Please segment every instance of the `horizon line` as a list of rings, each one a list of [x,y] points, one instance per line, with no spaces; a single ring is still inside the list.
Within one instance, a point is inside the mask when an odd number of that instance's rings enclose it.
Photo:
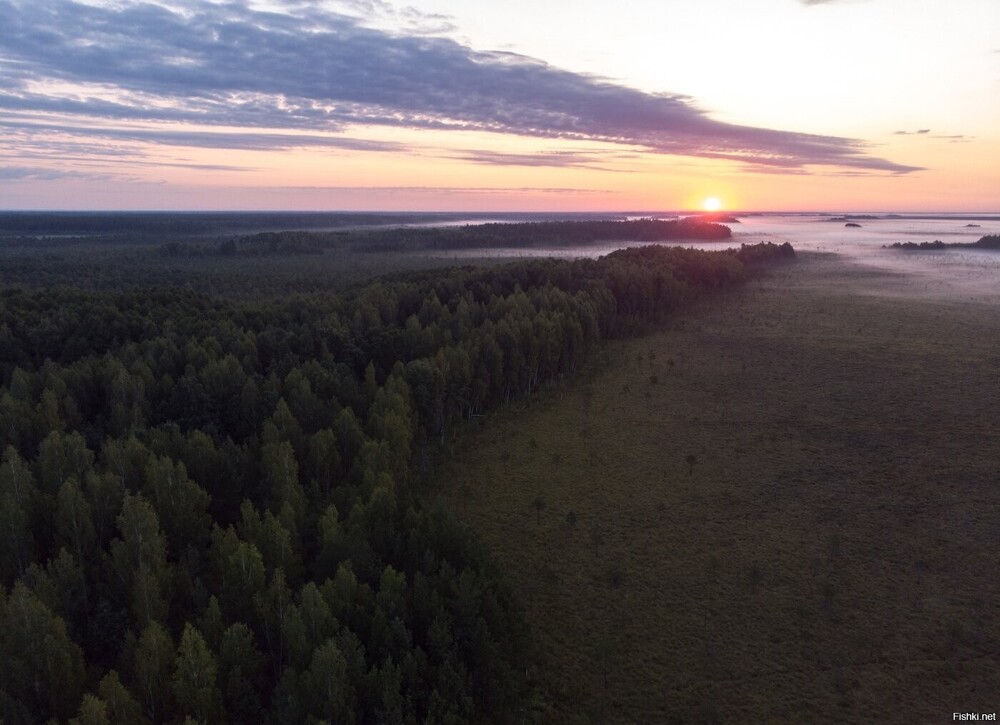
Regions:
[[[840,214],[895,215],[1000,215],[1000,210],[924,210],[920,211],[896,209],[868,210],[864,209],[802,210],[780,209],[730,209],[711,211],[700,209],[609,209],[587,210],[452,210],[388,209],[255,209],[251,210],[226,208],[214,209],[119,209],[109,208],[95,209],[61,208],[0,208],[0,214],[240,214],[248,215],[262,214],[337,214],[350,215],[373,214],[400,215],[554,215],[558,214],[573,215],[627,214],[631,215],[648,214],[658,215],[679,214],[695,214],[707,216],[727,216],[773,214],[825,215]]]

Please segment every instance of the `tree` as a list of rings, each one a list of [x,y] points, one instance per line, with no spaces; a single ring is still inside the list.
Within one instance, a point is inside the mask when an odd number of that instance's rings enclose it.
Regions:
[[[591,529],[589,538],[591,545],[594,547],[595,555],[604,542],[604,534],[598,522],[595,522]]]
[[[110,470],[102,473],[90,472],[83,483],[87,500],[90,505],[96,541],[101,547],[105,546],[114,532],[116,519],[121,511],[124,494],[118,475]]]
[[[342,465],[345,469],[349,469],[364,440],[364,434],[352,409],[346,406],[338,415],[334,422],[333,428],[340,453]]]
[[[82,493],[75,477],[71,477],[63,483],[59,490],[57,498],[56,525],[57,543],[67,547],[72,553],[80,567],[86,568],[90,560],[96,538],[92,518],[92,510]],[[88,609],[88,596],[85,577],[81,577],[83,585],[83,607]]]
[[[176,656],[172,686],[177,705],[181,714],[195,717],[200,722],[210,722],[218,720],[218,712],[221,698],[216,686],[217,665],[200,632],[188,622],[184,628]]]
[[[408,588],[405,574],[394,569],[391,565],[387,565],[381,574],[376,602],[386,614],[389,619],[396,618],[405,618],[407,611],[407,594]]]
[[[270,510],[276,513],[280,512],[284,504],[288,504],[291,508],[296,533],[301,532],[305,522],[305,493],[298,477],[298,465],[295,452],[292,445],[286,441],[264,444],[261,450],[261,467],[265,486],[270,495]]]
[[[298,524],[291,510],[291,503],[282,503],[281,516],[276,516],[270,511],[265,512],[258,545],[269,573],[278,568],[283,569],[291,586],[298,586],[301,582],[303,574],[301,547],[301,539],[298,533]]]
[[[213,594],[209,597],[209,601],[198,621],[198,628],[210,650],[216,653],[219,649],[223,633],[225,628],[222,611],[217,597]]]
[[[140,636],[134,655],[133,675],[145,715],[155,722],[163,721],[172,710],[170,685],[175,665],[175,650],[169,635],[159,623],[153,621],[148,624]]]
[[[9,582],[24,573],[34,557],[35,541],[32,525],[38,493],[30,470],[13,447],[7,446],[0,466],[0,584]]]
[[[347,672],[347,664],[334,639],[329,639],[314,651],[309,669],[303,676],[303,688],[307,695],[310,714],[325,722],[350,723],[354,722],[354,710],[348,706],[347,695],[348,691]]]
[[[103,700],[89,693],[84,695],[77,717],[70,720],[70,725],[110,725],[111,721],[108,715],[108,706]]]
[[[249,628],[242,622],[236,622],[228,627],[223,634],[219,652],[217,675],[217,681],[221,691],[225,710],[233,722],[251,723],[260,721],[261,703],[263,657],[255,645],[253,635]]]
[[[101,457],[106,468],[117,475],[122,494],[127,490],[137,491],[142,483],[147,461],[151,455],[150,451],[141,443],[137,439],[133,433],[126,439],[117,439],[107,441],[101,450]]]
[[[79,633],[84,631],[89,613],[89,606],[87,584],[84,568],[65,548],[60,548],[58,554],[50,559],[46,567],[46,573],[55,591],[54,605],[70,626],[71,633]],[[36,566],[32,565],[29,572]]]
[[[539,495],[531,502],[531,506],[535,509],[536,513],[537,524],[540,525],[540,515],[542,511],[546,506],[546,502],[544,498]]]
[[[187,545],[202,547],[206,542],[210,522],[206,512],[209,502],[209,494],[197,484],[189,479],[184,465],[164,456],[150,458],[146,466],[142,492],[152,504],[164,533],[175,551],[180,552]]]
[[[304,585],[299,594],[300,603],[299,608],[307,639],[310,643],[323,642],[334,634],[339,624],[333,616],[330,607],[319,588],[311,581]]]
[[[277,403],[273,414],[269,422],[273,425],[276,430],[278,441],[283,441],[291,444],[296,455],[303,455],[305,451],[305,439],[301,426],[284,399],[280,398]]]
[[[83,652],[68,636],[64,620],[56,615],[22,583],[17,582],[0,613],[0,658],[4,673],[2,687],[13,701],[20,704],[30,713],[29,720],[40,722],[53,718],[68,720],[78,709],[82,695],[84,676]],[[0,716],[13,721],[22,719],[11,712],[6,712],[6,705],[0,701]]]
[[[279,677],[284,669],[287,648],[284,633],[284,625],[293,604],[291,591],[287,586],[283,570],[279,567],[274,573],[267,589],[256,592],[253,596],[253,602],[270,655],[270,659],[275,676]]]
[[[143,627],[154,621],[163,619],[166,612],[165,587],[168,568],[166,554],[166,540],[161,532],[155,511],[143,497],[126,494],[123,501],[122,512],[116,520],[123,538],[111,541],[111,550],[115,573],[124,591],[131,593],[133,613],[138,624]]]
[[[320,494],[323,501],[327,500],[336,481],[337,475],[341,467],[341,460],[337,445],[336,435],[332,429],[321,429],[309,439],[309,452],[308,459],[310,471],[316,482]]]
[[[131,694],[122,684],[116,670],[111,670],[102,679],[98,687],[98,692],[101,698],[107,705],[109,721],[112,725],[130,725],[134,723],[140,723],[144,721],[141,707]]]
[[[689,469],[689,476],[693,474],[693,469],[698,462],[697,457],[693,454],[688,454],[685,458],[685,462]]]
[[[71,476],[82,482],[92,468],[94,456],[88,448],[82,435],[76,431],[66,434],[53,430],[39,445],[38,465],[40,489],[45,493],[54,496],[64,481]]]
[[[253,603],[253,597],[264,589],[266,578],[263,556],[255,545],[241,539],[230,526],[226,531],[217,527],[213,532],[210,558],[218,577],[218,592],[223,611],[231,618],[242,621],[253,621],[255,614]]]
[[[318,549],[313,568],[315,580],[321,582],[335,575],[339,563],[347,558],[349,550],[347,536],[339,520],[337,508],[331,504],[326,509],[318,522]]]

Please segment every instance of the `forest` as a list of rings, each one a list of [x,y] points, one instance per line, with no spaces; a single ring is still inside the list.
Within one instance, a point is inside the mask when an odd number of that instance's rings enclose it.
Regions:
[[[441,250],[516,249],[582,246],[602,241],[653,242],[684,240],[725,241],[731,238],[731,230],[723,224],[694,218],[664,220],[645,218],[628,220],[557,221],[468,224],[462,226],[340,230],[323,232],[309,231],[264,232],[227,238],[217,244],[168,242],[160,248],[162,253],[170,257],[219,255],[238,256],[321,254],[328,250],[347,247],[355,252],[366,253]]]
[[[9,724],[67,720],[81,723],[318,721],[373,723],[530,720],[533,693],[531,641],[521,609],[484,546],[440,505],[428,506],[421,491],[433,485],[433,460],[478,416],[574,376],[604,339],[641,334],[697,296],[740,284],[755,266],[795,256],[790,245],[764,244],[719,252],[649,246],[577,261],[542,259],[490,267],[460,267],[400,272],[338,290],[304,279],[296,292],[248,297],[136,283],[95,290],[86,281],[0,289],[0,632],[0,720]]]
[[[959,242],[953,243],[946,243],[936,239],[932,242],[896,242],[889,245],[885,245],[885,248],[900,249],[906,251],[915,251],[938,250],[956,248],[991,250],[1000,250],[1000,235],[988,235],[981,237],[977,242],[963,243]]]

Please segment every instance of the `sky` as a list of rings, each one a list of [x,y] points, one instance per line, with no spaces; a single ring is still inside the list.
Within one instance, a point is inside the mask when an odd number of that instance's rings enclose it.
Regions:
[[[977,0],[489,0],[0,0],[0,209],[571,211],[693,210],[716,198],[726,210],[1000,212],[1000,1]]]

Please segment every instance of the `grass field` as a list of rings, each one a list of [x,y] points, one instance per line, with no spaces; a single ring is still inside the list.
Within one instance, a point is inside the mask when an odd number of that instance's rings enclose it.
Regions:
[[[440,473],[443,497],[489,542],[518,590],[534,629],[547,706],[539,719],[554,722],[952,722],[952,712],[1000,711],[1000,333],[1000,307],[922,295],[908,280],[840,262],[834,257],[809,255],[734,292],[702,302],[652,336],[608,345],[605,358],[575,381],[499,412],[466,438]]]

